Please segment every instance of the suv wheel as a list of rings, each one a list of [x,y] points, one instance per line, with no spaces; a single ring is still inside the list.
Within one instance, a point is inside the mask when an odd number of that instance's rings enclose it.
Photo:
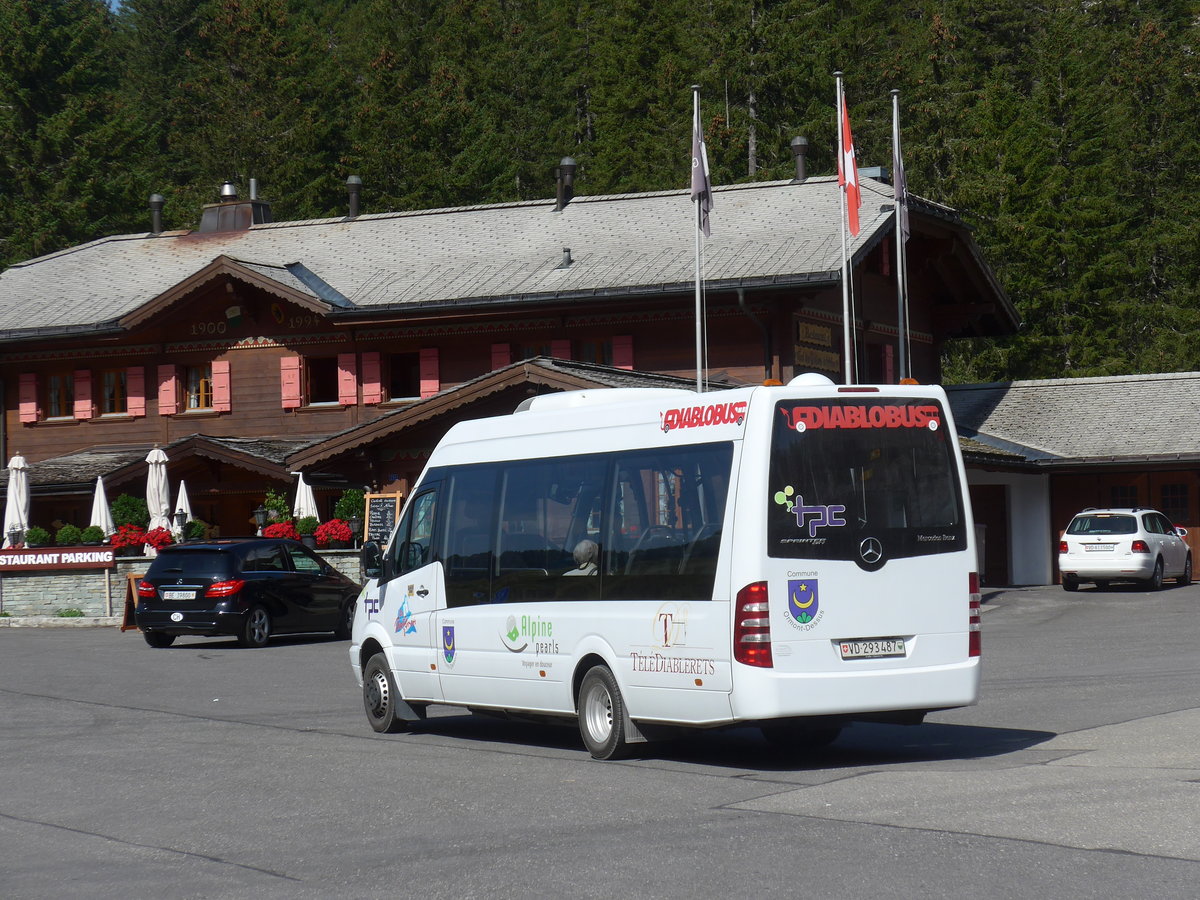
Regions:
[[[144,631],[143,635],[146,642],[151,648],[166,648],[171,646],[175,640],[175,635],[152,631]]]
[[[241,646],[257,648],[265,646],[268,642],[271,634],[271,621],[269,613],[261,606],[253,606],[247,614],[241,631],[238,636],[238,641]]]

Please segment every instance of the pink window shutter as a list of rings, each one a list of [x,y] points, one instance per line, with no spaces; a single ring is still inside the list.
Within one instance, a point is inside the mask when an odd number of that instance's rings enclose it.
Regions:
[[[81,420],[92,419],[95,415],[95,408],[92,391],[92,374],[90,370],[74,370],[74,404],[73,413],[75,418]]]
[[[496,370],[509,365],[512,361],[511,343],[493,343],[491,346],[491,369]]]
[[[159,365],[157,370],[158,386],[158,411],[160,415],[172,415],[177,413],[179,404],[178,393],[178,378],[177,367],[173,365]]]
[[[129,416],[146,416],[145,375],[145,367],[132,367],[126,370],[127,402],[127,412]]]
[[[553,340],[551,343],[551,357],[558,359],[569,360],[572,358],[571,353],[571,344],[570,340]]]
[[[212,376],[213,406],[217,412],[231,412],[231,378],[229,361],[214,361],[211,366]]]
[[[19,418],[22,423],[36,423],[39,417],[38,398],[38,380],[36,374],[26,373],[19,376]]]
[[[302,362],[300,357],[285,357],[280,359],[281,371],[281,399],[282,407],[286,409],[293,409],[301,406],[301,380]]]
[[[363,404],[377,404],[383,402],[383,395],[381,373],[381,355],[378,351],[363,352],[361,356]]]
[[[612,338],[612,358],[613,366],[621,369],[630,370],[634,369],[633,356],[633,339],[631,335],[617,335]]]
[[[344,406],[356,405],[358,400],[357,357],[355,353],[344,353],[337,356],[339,403]]]
[[[420,390],[422,398],[432,396],[440,390],[439,354],[438,348],[425,348],[420,351]]]

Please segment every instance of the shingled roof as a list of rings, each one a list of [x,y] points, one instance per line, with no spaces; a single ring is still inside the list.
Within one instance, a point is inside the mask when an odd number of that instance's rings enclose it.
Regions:
[[[1200,444],[1197,440],[1197,424],[1200,420],[1200,372],[1006,382],[946,387],[959,433],[998,450],[1018,453],[1040,466],[1075,465],[1082,463],[1200,461]]]
[[[118,331],[143,316],[137,312],[168,296],[218,262],[287,297],[320,306],[331,317],[367,317],[387,310],[487,304],[545,299],[570,300],[614,295],[682,293],[694,290],[693,211],[688,190],[575,198],[559,213],[550,200],[254,225],[247,230],[209,233],[187,231],[108,237],[10,267],[0,275],[0,338],[45,337],[84,330]],[[840,279],[840,214],[836,178],[824,177],[798,182],[766,182],[716,188],[712,237],[705,243],[704,270],[708,290],[830,283]],[[922,217],[955,234],[978,266],[981,295],[990,295],[994,327],[1009,331],[1019,320],[957,214],[952,209],[913,197],[914,222]],[[849,243],[857,260],[895,228],[890,185],[864,178],[860,234]]]

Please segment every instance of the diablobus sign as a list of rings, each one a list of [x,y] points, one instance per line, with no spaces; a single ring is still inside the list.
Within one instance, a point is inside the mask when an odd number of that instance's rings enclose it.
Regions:
[[[0,574],[16,571],[52,571],[114,568],[114,550],[110,547],[103,548],[69,548],[6,550],[0,551]]]

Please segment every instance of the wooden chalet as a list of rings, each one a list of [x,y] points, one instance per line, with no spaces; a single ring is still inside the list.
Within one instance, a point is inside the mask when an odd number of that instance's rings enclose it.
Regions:
[[[145,455],[155,444],[167,450],[172,491],[185,479],[195,515],[231,533],[244,533],[268,486],[290,492],[299,471],[315,486],[323,516],[345,486],[405,493],[440,435],[460,418],[507,413],[531,393],[610,385],[663,384],[694,387],[694,214],[688,191],[571,198],[561,188],[555,200],[273,223],[264,201],[230,199],[206,207],[198,229],[107,237],[11,267],[0,274],[0,443],[5,461],[19,451],[30,464],[33,524],[87,523],[95,477],[102,476],[109,496],[144,493]],[[714,386],[787,378],[816,370],[843,381],[840,209],[835,177],[718,187],[703,258],[707,365]],[[920,381],[938,381],[939,350],[948,338],[1011,334],[1019,320],[954,210],[913,197],[908,255],[911,372]],[[895,382],[899,344],[891,185],[865,178],[860,234],[852,240],[855,380]]]

